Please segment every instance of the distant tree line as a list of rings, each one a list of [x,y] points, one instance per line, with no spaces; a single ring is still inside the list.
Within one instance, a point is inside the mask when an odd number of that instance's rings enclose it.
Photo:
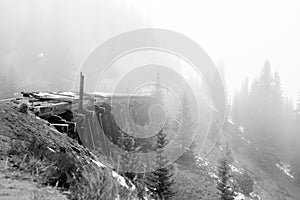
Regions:
[[[300,171],[299,169],[300,158],[297,154],[300,150],[300,120],[299,110],[300,104],[299,100],[296,108],[291,97],[284,97],[279,73],[277,71],[273,72],[269,61],[265,61],[265,62],[258,77],[251,81],[247,77],[243,82],[240,89],[234,93],[234,95],[231,110],[231,116],[236,124],[243,127],[245,132],[245,137],[251,140],[253,149],[257,148],[265,153],[263,154],[255,153],[255,159],[263,166],[269,168],[281,159],[292,164],[295,171]],[[295,172],[299,177],[297,178],[300,184],[300,172]],[[264,157],[263,155],[269,155]]]

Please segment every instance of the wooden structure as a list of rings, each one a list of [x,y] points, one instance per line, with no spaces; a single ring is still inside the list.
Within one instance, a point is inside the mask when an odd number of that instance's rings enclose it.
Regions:
[[[134,122],[142,126],[146,124],[149,119],[148,110],[155,101],[153,97],[146,95],[119,94],[99,93],[100,92],[90,93],[84,92],[84,77],[82,73],[80,75],[80,85],[79,92],[23,92],[23,98],[19,101],[27,101],[29,105],[29,109],[41,118],[46,120],[51,124],[59,131],[67,134],[92,150],[100,146],[103,148],[108,148],[106,144],[109,142],[120,148],[126,148],[127,143],[133,142],[135,150],[139,148],[141,152],[146,152],[155,150],[156,134],[148,138],[136,138],[119,127],[120,123],[125,126],[127,125],[132,127],[132,122],[127,122],[123,117],[129,112],[132,118],[137,121]],[[115,117],[118,118],[118,124]],[[114,116],[112,113],[114,110]]]

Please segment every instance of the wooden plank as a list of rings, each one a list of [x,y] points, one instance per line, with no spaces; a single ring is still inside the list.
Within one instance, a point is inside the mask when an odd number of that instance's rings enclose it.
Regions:
[[[72,105],[70,103],[62,102],[60,103],[51,104],[45,105],[46,104],[39,106],[33,106],[33,112],[40,117],[46,117],[50,115],[54,115],[61,114],[67,111],[72,109]]]

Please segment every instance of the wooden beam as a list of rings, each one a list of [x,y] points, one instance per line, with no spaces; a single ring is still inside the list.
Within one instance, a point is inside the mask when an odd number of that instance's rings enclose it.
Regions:
[[[84,76],[81,71],[80,76],[80,81],[79,96],[79,110],[82,111],[83,109],[83,97],[84,93],[83,95],[84,91]]]

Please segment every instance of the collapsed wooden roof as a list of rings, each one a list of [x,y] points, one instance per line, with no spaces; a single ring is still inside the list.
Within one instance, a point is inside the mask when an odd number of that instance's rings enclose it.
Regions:
[[[58,130],[71,135],[75,132],[78,136],[77,139],[81,139],[84,145],[91,149],[95,149],[97,139],[99,139],[99,134],[106,137],[101,136],[101,140],[108,140],[117,146],[123,148],[128,148],[122,143],[127,143],[130,141],[135,141],[134,149],[138,149],[143,152],[152,151],[156,149],[155,143],[158,133],[162,131],[157,129],[157,133],[147,138],[136,138],[129,133],[127,133],[120,128],[111,112],[112,107],[121,110],[132,102],[144,108],[147,101],[149,106],[154,98],[148,95],[117,94],[101,93],[84,93],[83,98],[83,110],[79,110],[79,94],[75,92],[23,92],[23,98],[16,99],[19,101],[28,102],[29,108],[32,111],[38,116],[47,120]],[[65,113],[71,112],[72,118],[66,117]],[[118,112],[118,117],[122,117],[122,112]],[[100,113],[99,109],[103,109]]]
[[[38,116],[42,117],[46,115],[50,115],[61,114],[67,110],[71,110],[75,111],[78,110],[79,97],[79,93],[75,92],[66,91],[62,92],[22,92],[23,96],[21,100],[29,102],[29,106],[31,110],[37,114]],[[84,93],[83,98],[83,102],[84,106],[89,106],[93,103],[97,102],[98,103],[109,102],[118,103],[122,103],[123,101],[142,100],[150,99],[153,98],[149,95],[124,94],[120,93],[115,94],[98,92],[97,92],[92,93]]]

